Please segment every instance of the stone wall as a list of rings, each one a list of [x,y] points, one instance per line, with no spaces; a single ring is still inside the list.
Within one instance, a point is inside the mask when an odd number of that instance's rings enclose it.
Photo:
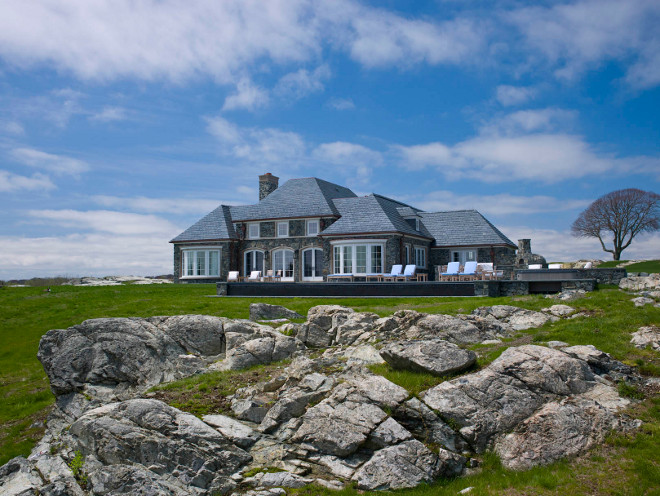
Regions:
[[[580,279],[595,279],[598,284],[611,284],[618,285],[621,280],[627,276],[627,272],[625,268],[594,268],[590,269],[577,269],[579,274]]]
[[[174,283],[183,283],[187,284],[202,283],[215,283],[226,280],[230,270],[237,270],[232,268],[233,264],[232,246],[230,242],[227,241],[223,242],[206,242],[198,244],[175,244],[173,251],[173,265]],[[182,249],[194,248],[197,247],[213,247],[217,247],[221,249],[220,258],[220,272],[219,277],[209,278],[181,278]]]
[[[535,281],[502,280],[496,281],[474,281],[474,288],[475,296],[497,297],[504,296],[514,296],[530,294],[530,284],[534,285]],[[597,288],[595,279],[574,279],[575,280],[552,281],[559,284],[558,291],[577,290],[593,291]]]

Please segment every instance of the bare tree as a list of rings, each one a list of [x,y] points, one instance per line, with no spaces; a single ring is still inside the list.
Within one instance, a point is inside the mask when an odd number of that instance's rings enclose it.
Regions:
[[[660,217],[658,209],[660,202],[660,195],[632,188],[610,192],[595,201],[580,214],[573,224],[571,230],[573,235],[579,237],[594,237],[598,238],[604,251],[612,253],[614,260],[619,260],[622,252],[630,245],[634,237],[643,232],[651,232],[660,229]],[[610,232],[612,236],[612,249],[607,248],[603,239]]]

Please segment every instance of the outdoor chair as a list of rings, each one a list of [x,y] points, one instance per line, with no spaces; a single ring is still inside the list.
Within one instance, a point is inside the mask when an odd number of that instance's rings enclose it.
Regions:
[[[388,281],[395,281],[397,276],[403,275],[402,274],[403,270],[403,266],[400,264],[395,264],[397,265],[393,265],[390,274],[386,274],[383,278],[383,280]]]
[[[583,268],[586,269],[591,269],[593,264],[591,263],[593,262],[589,262],[585,263],[585,264]]]
[[[529,270],[538,270],[542,269],[542,264],[530,264],[528,267]]]
[[[493,275],[493,263],[478,263],[476,271],[476,278],[480,280],[488,280],[492,279]]]
[[[444,281],[444,280],[448,281],[452,281],[457,279],[460,266],[460,262],[450,262],[447,266],[446,271],[439,274],[439,280]]]
[[[465,266],[461,272],[459,272],[458,277],[459,281],[464,280],[468,281],[473,280],[476,278],[477,261],[469,261],[471,262],[466,262]]]
[[[406,265],[404,272],[400,275],[395,278],[396,281],[407,281],[411,280],[416,277],[416,265],[412,264],[410,265]]]
[[[551,263],[553,264],[549,264],[548,267],[550,269],[561,269],[563,266],[563,264],[559,263]]]
[[[228,274],[227,278],[227,282],[239,282],[240,278],[239,273],[239,271],[230,271]]]
[[[261,281],[262,277],[261,276],[261,271],[251,271],[250,275],[247,279],[248,283],[249,282]]]

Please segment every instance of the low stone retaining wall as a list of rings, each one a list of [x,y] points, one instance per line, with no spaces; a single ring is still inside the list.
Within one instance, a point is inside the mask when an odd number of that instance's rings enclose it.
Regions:
[[[523,295],[537,293],[554,293],[569,290],[575,290],[582,289],[586,291],[592,291],[596,289],[596,279],[572,279],[570,280],[545,280],[541,281],[519,280],[477,281],[474,282],[475,289],[474,292],[475,296],[483,296],[494,297]]]

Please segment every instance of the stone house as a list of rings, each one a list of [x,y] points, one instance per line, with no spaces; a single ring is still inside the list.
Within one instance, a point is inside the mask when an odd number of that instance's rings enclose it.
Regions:
[[[453,261],[464,263],[468,261],[491,262],[498,266],[513,266],[516,261],[516,246],[476,210],[427,212],[377,194],[359,197],[348,188],[316,178],[291,179],[278,188],[278,177],[269,173],[259,176],[259,202],[251,205],[237,206],[220,206],[170,241],[174,246],[174,274],[176,282],[187,283],[225,281],[229,271],[239,271],[242,276],[255,270],[280,272],[283,281],[323,281],[328,274],[351,273],[355,275],[374,273],[390,273],[393,264],[416,264],[418,272],[428,272],[430,281],[435,278],[437,266]]]

